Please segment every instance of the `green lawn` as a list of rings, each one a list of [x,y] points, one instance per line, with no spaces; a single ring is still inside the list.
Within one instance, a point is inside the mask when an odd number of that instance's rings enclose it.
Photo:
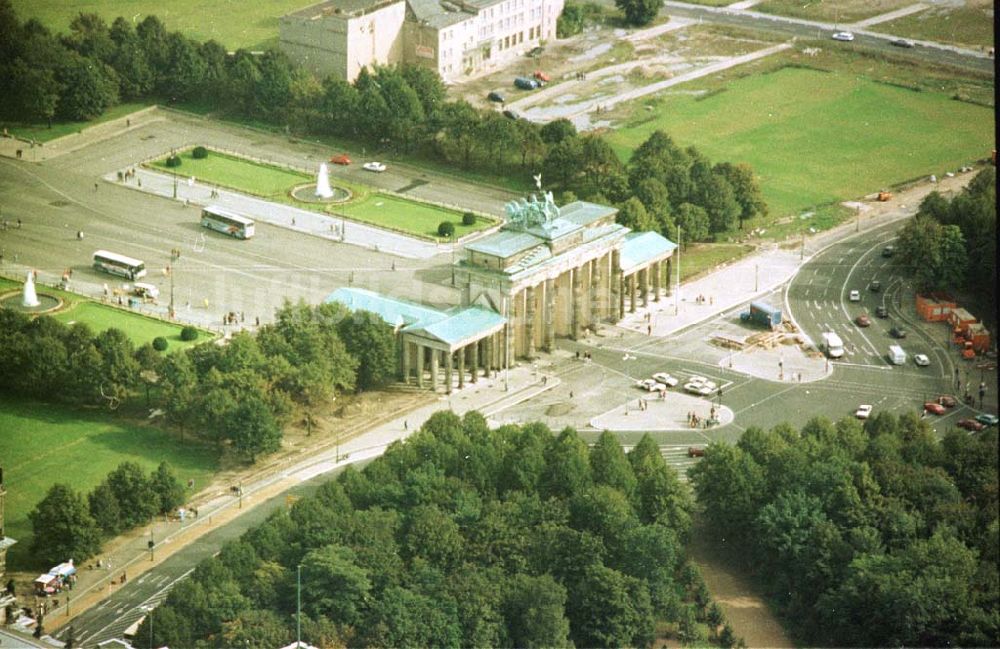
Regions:
[[[152,0],[74,0],[70,2],[63,0],[13,0],[13,5],[20,19],[36,18],[53,31],[67,32],[72,19],[80,13],[97,13],[110,25],[116,17],[123,16],[136,24],[149,15],[155,15],[164,23],[169,31],[180,31],[199,41],[215,39],[231,50],[242,48],[257,50],[277,41],[279,16],[313,4],[307,0],[256,0],[249,2],[242,0],[171,0],[166,4]]]
[[[98,303],[76,294],[62,291],[48,287],[40,288],[40,291],[62,298],[64,304],[62,308],[50,316],[64,323],[81,322],[88,324],[94,333],[113,327],[120,329],[138,346],[152,341],[156,337],[161,336],[167,339],[169,344],[168,352],[189,347],[212,338],[214,334],[199,330],[199,338],[194,341],[182,341],[179,336],[182,326],[142,315],[128,310]],[[21,289],[22,283],[0,277],[0,293]]]
[[[492,226],[495,222],[481,217],[470,227],[461,224],[462,213],[435,205],[379,192],[368,187],[345,181],[336,174],[337,168],[331,164],[331,184],[351,191],[352,197],[348,202],[328,205],[304,203],[294,200],[288,193],[294,186],[315,181],[312,175],[211,151],[206,159],[194,159],[189,151],[181,152],[182,164],[174,168],[166,167],[165,158],[153,162],[152,166],[168,172],[175,172],[184,177],[194,176],[200,181],[225,187],[305,209],[323,212],[422,237],[437,239],[437,227],[444,220],[454,223],[457,237]]]
[[[940,174],[986,156],[993,145],[994,113],[990,108],[952,100],[949,96],[929,91],[920,92],[873,81],[867,77],[844,71],[825,72],[788,66],[777,71],[738,78],[725,84],[725,90],[700,99],[689,95],[671,95],[658,101],[653,116],[643,111],[606,136],[623,160],[657,128],[666,131],[682,146],[695,145],[711,159],[750,163],[759,174],[762,190],[774,218],[798,213],[808,208],[857,197],[906,180],[933,173]],[[697,80],[686,86],[699,88]]]
[[[145,108],[150,104],[141,103],[124,103],[113,107],[97,118],[89,121],[55,122],[50,127],[45,124],[27,124],[8,122],[0,122],[0,127],[7,128],[12,135],[34,140],[38,142],[47,142],[63,136],[75,133],[94,125],[120,118]]]
[[[681,280],[683,282],[722,263],[738,260],[754,250],[754,246],[743,244],[696,244],[685,247],[680,254]]]
[[[810,20],[825,21],[842,25],[893,11],[913,4],[912,0],[766,0],[752,7],[752,10],[786,16],[796,17]]]
[[[911,38],[949,43],[970,47],[994,48],[995,39],[993,17],[986,12],[993,4],[981,6],[969,6],[932,8],[892,21],[881,24],[875,27],[878,31]]]
[[[102,481],[105,476],[123,461],[134,461],[150,472],[163,460],[169,461],[182,483],[194,478],[196,490],[202,488],[218,468],[218,454],[213,447],[189,441],[181,442],[157,429],[112,421],[98,411],[87,412],[0,395],[0,456],[3,460],[5,484],[7,488],[6,509],[6,534],[19,541],[8,554],[8,562],[13,569],[30,568],[29,546],[31,541],[31,524],[26,516],[53,483],[62,482],[86,493]]]

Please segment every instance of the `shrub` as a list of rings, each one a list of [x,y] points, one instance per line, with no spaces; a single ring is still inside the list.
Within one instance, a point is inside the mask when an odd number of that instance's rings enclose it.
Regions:
[[[180,336],[182,341],[195,341],[198,337],[198,330],[194,327],[189,325],[182,328]]]
[[[182,162],[180,157],[175,154],[170,156],[166,160],[166,167],[176,167],[180,166]]]
[[[161,336],[155,338],[152,342],[153,348],[157,351],[162,352],[166,350],[168,346],[168,342],[166,338]]]
[[[470,212],[464,212],[462,219],[462,224],[466,226],[470,226],[476,223],[476,215]]]
[[[453,223],[449,221],[444,221],[439,224],[438,229],[438,235],[442,237],[453,237],[455,232],[455,227]]]
[[[196,146],[192,151],[192,158],[197,159],[203,159],[208,157],[208,150],[203,146]]]

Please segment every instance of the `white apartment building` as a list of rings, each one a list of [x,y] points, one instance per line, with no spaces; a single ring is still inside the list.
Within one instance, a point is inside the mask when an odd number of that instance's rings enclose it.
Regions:
[[[295,61],[322,76],[332,74],[352,82],[363,67],[379,64],[409,63],[427,66],[437,71],[445,79],[456,80],[501,67],[545,41],[556,38],[556,22],[563,9],[564,0],[328,0],[281,17],[279,25],[280,47]]]

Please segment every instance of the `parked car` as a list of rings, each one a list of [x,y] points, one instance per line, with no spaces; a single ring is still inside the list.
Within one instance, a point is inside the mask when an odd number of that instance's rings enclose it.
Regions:
[[[894,246],[890,245],[884,247],[882,251],[882,257],[889,258],[893,256],[895,251]]]
[[[860,327],[868,327],[871,325],[871,321],[869,317],[865,314],[861,314],[855,319],[855,323]]]
[[[898,339],[902,339],[906,337],[906,331],[898,326],[895,326],[890,329],[889,333],[891,337]]]
[[[861,419],[868,419],[872,413],[873,407],[872,405],[865,404],[858,407],[855,413],[856,418]]]
[[[386,165],[383,163],[374,161],[363,164],[363,168],[366,170],[380,173],[386,171]]]
[[[875,313],[877,317],[882,318],[888,318],[888,312],[887,307],[883,305],[878,305],[876,309]]]
[[[702,396],[710,396],[714,391],[714,389],[699,383],[689,383],[684,386],[685,391],[694,394]]]
[[[519,119],[519,115],[514,111],[509,109],[505,109],[502,114],[506,117],[510,119],[515,120]]]
[[[908,48],[913,48],[915,44],[913,42],[906,39],[893,39],[890,44],[897,47]]]
[[[851,290],[849,293],[849,300],[852,302],[857,302],[861,299],[860,295],[860,291],[856,290]]]
[[[835,40],[849,42],[854,40],[854,34],[850,32],[844,31],[842,32],[837,32],[832,35],[832,38]]]
[[[976,421],[986,426],[993,426],[997,425],[1000,420],[996,415],[985,413],[975,416]]]
[[[946,411],[945,407],[938,403],[934,402],[926,402],[923,407],[925,411],[930,412],[936,415],[944,415]]]
[[[550,82],[550,76],[544,72],[540,70],[536,70],[533,75],[535,79],[541,82],[546,83]]]
[[[652,379],[644,379],[637,381],[636,386],[649,392],[662,391],[666,390],[667,386]]]
[[[329,160],[331,163],[339,165],[349,165],[353,162],[347,154],[342,153],[337,155],[332,156]]]
[[[937,402],[943,406],[947,408],[952,408],[957,406],[958,402],[956,398],[952,396],[942,395],[937,398]]]
[[[693,375],[688,379],[687,383],[692,384],[702,384],[708,382],[708,379],[705,377],[697,375]]]
[[[651,375],[652,379],[668,386],[669,387],[674,387],[679,384],[679,380],[668,373],[662,372]]]
[[[537,89],[539,85],[538,81],[532,78],[526,77],[516,77],[514,80],[514,86],[520,89],[525,90],[532,90]]]
[[[494,91],[487,94],[487,99],[492,102],[503,103],[505,102],[505,96],[498,92]]]
[[[976,432],[986,429],[985,425],[973,419],[968,418],[964,418],[959,420],[956,424],[959,427],[967,430],[971,432]]]
[[[881,291],[882,286],[880,280],[874,280],[870,283],[869,287],[872,292],[877,292]]]
[[[922,367],[929,366],[930,362],[929,357],[924,354],[914,354],[914,361],[917,365]]]

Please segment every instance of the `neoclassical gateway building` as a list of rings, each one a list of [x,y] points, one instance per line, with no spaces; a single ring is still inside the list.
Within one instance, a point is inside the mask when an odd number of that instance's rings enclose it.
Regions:
[[[616,208],[580,201],[558,208],[548,193],[543,200],[520,201],[507,204],[507,219],[501,230],[465,245],[454,269],[456,284],[462,288],[462,306],[441,310],[359,289],[341,287],[327,298],[351,309],[372,311],[395,327],[401,343],[400,371],[404,381],[448,392],[491,372],[508,368],[515,358],[533,359],[537,351],[552,351],[556,336],[578,339],[601,322],[614,323],[630,312],[670,292],[671,261],[676,245],[655,232],[635,232],[615,222]]]

